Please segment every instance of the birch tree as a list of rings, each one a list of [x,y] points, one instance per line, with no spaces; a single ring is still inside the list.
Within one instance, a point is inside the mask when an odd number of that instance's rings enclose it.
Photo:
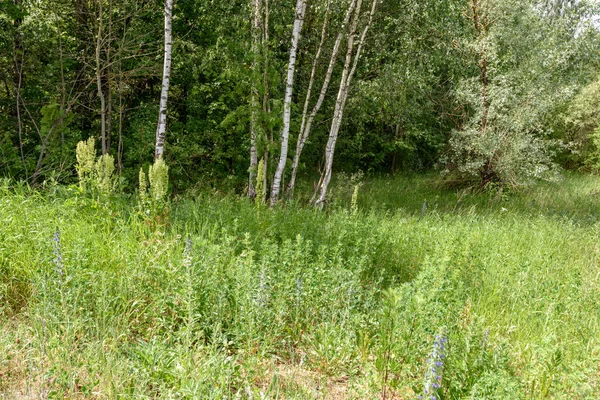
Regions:
[[[293,196],[300,158],[305,144],[310,134],[312,124],[324,101],[328,89],[339,52],[341,42],[344,36],[344,32],[349,22],[356,5],[356,0],[352,0],[349,5],[341,28],[336,39],[318,99],[308,116],[307,113],[315,75],[317,62],[325,39],[328,19],[326,17],[323,25],[321,39],[315,58],[303,111],[301,127],[298,137],[295,155],[292,164],[292,171],[290,181],[287,189],[288,195],[291,199]],[[328,12],[331,5],[332,3],[328,3]]]
[[[250,134],[251,138],[250,149],[250,161],[248,191],[248,197],[253,200],[256,196],[255,183],[258,164],[257,147],[258,113],[259,102],[258,98],[259,94],[258,87],[258,69],[260,54],[261,26],[261,18],[262,0],[252,0],[253,21],[252,32],[252,44],[253,58],[252,71],[251,116]]]
[[[270,100],[269,64],[270,51],[269,42],[269,21],[270,17],[269,4],[269,0],[264,0],[264,22],[262,39],[263,73],[263,113],[266,118],[271,115]],[[263,157],[263,196],[262,203],[266,202],[266,193],[268,190],[268,174],[269,152],[269,147],[268,144],[264,146]],[[265,138],[265,143],[273,143],[273,128],[265,123],[265,117],[262,121]]]
[[[362,0],[358,0],[349,34],[345,62],[337,98],[335,105],[329,137],[325,151],[325,168],[323,172],[322,178],[317,188],[319,195],[315,203],[317,207],[322,208],[326,200],[328,186],[331,179],[335,147],[343,117],[344,110],[352,79],[356,72],[356,70],[367,35],[373,20],[377,5],[377,0],[373,0],[367,23],[361,35],[355,53],[355,37],[361,12]]]
[[[99,6],[98,29],[97,33],[95,54],[96,70],[96,80],[98,97],[99,97],[101,105],[101,142],[102,156],[106,155],[107,151],[106,122],[106,102],[102,85],[102,69],[101,60],[102,38],[103,16],[103,7],[102,5],[103,1],[98,1]]]
[[[295,21],[294,22],[287,75],[285,95],[284,100],[283,123],[283,127],[281,135],[281,146],[279,162],[275,174],[271,194],[271,205],[274,206],[278,201],[281,185],[281,183],[287,160],[288,152],[289,135],[291,115],[291,106],[297,54],[298,44],[304,20],[307,4],[307,0],[297,0]]]
[[[165,0],[164,38],[165,39],[164,58],[163,76],[161,94],[158,124],[156,134],[155,159],[160,158],[164,152],[164,145],[166,128],[167,110],[167,105],[171,66],[172,42],[172,22],[173,0]]]

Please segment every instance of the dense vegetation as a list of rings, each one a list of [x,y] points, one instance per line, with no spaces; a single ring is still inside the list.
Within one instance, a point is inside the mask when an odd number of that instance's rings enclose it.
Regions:
[[[592,0],[304,0],[289,1],[235,0],[11,0],[0,2],[0,398],[129,398],[530,399],[596,399],[600,390],[600,244],[600,180],[592,174],[600,171],[599,3]]]
[[[407,171],[439,168],[453,184],[498,182],[514,186],[555,178],[559,167],[593,169],[598,167],[598,56],[597,3],[593,1],[539,0],[409,0],[376,2],[371,26],[367,23],[373,1],[329,0],[302,1],[306,7],[288,105],[286,87],[294,13],[293,2],[257,0],[175,0],[172,16],[172,69],[168,97],[165,160],[171,167],[171,185],[177,192],[198,185],[232,185],[240,194],[253,185],[259,160],[263,158],[267,196],[280,158],[287,161],[282,176],[283,184],[289,183],[293,158],[298,155],[298,174],[312,178],[324,172],[325,145],[334,128],[336,104],[342,88],[347,86],[335,151],[335,168],[349,173]],[[0,3],[0,173],[36,184],[52,179],[67,183],[74,181],[75,143],[95,135],[103,152],[114,157],[123,188],[131,192],[136,187],[140,167],[147,168],[153,159],[163,63],[163,3],[152,0],[13,0]],[[288,125],[283,112],[290,105],[288,152],[283,152],[281,131]],[[298,142],[311,110],[317,110],[307,131],[306,145],[299,150]],[[347,56],[355,78],[343,86]],[[325,81],[329,80],[320,108],[316,107]]]
[[[101,202],[81,195],[77,188],[51,187],[42,194],[5,186],[0,190],[0,393],[11,397],[96,398],[380,398],[413,398],[439,383],[440,398],[501,399],[532,398],[594,399],[599,390],[598,361],[600,354],[598,206],[599,179],[574,176],[521,193],[438,191],[436,177],[408,176],[369,181],[352,205],[353,188],[342,178],[334,185],[339,201],[328,213],[295,207],[273,211],[227,195],[200,195],[172,201],[168,226],[156,222],[123,197]],[[444,344],[440,357],[430,361],[435,342]],[[433,365],[441,381],[426,374]]]

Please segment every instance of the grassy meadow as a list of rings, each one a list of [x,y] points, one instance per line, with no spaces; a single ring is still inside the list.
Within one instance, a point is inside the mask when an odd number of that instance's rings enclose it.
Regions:
[[[228,194],[200,192],[174,198],[161,218],[149,218],[133,196],[91,197],[82,195],[75,187],[50,186],[38,193],[8,182],[0,183],[0,399],[68,398],[113,399],[167,398],[180,399],[444,399],[598,399],[600,393],[600,177],[569,175],[559,182],[542,184],[519,192],[492,190],[484,192],[439,188],[433,175],[367,178],[352,203],[355,181],[340,175],[332,192],[336,199],[322,212],[303,206],[303,200],[272,210]]]

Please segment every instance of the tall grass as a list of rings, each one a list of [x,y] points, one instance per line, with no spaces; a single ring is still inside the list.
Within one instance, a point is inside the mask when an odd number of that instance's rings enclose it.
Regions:
[[[541,398],[594,399],[600,391],[600,282],[597,196],[600,180],[592,177],[568,176],[560,185],[540,186],[526,193],[474,193],[437,189],[432,177],[373,178],[359,188],[339,180],[336,201],[325,213],[294,205],[273,211],[233,197],[201,195],[176,199],[169,206],[169,223],[155,224],[140,212],[134,199],[123,197],[88,199],[74,189],[58,187],[39,193],[16,187],[0,186],[0,397],[87,398],[404,398],[495,399]],[[423,201],[428,205],[421,219]]]

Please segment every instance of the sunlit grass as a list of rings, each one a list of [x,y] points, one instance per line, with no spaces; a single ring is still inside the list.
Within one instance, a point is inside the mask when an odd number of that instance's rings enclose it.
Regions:
[[[55,188],[41,194],[19,189],[0,188],[0,397],[109,398],[381,398],[414,398],[423,392],[426,360],[438,333],[449,337],[440,392],[441,398],[538,398],[593,399],[600,390],[598,363],[600,355],[599,178],[573,175],[558,183],[542,184],[523,192],[450,190],[440,188],[434,175],[368,179],[358,193],[358,214],[349,212],[353,185],[339,178],[334,201],[324,213],[297,205],[271,211],[230,196],[184,196],[169,205],[169,225],[153,225],[138,211],[135,200],[119,197],[97,200],[82,197],[75,189]],[[64,277],[56,272],[54,233],[59,230]],[[428,208],[421,219],[424,200]]]

